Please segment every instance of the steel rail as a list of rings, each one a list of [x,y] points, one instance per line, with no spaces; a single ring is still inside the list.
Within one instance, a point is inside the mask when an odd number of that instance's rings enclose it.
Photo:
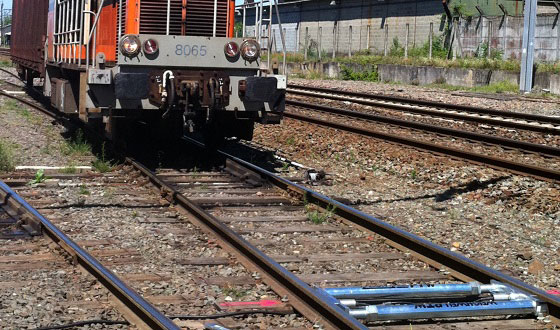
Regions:
[[[68,120],[65,116],[59,115],[54,112],[48,110],[48,109],[41,105],[36,104],[30,101],[25,99],[5,92],[1,90],[0,91],[0,95],[3,96],[16,100],[37,110],[41,112],[58,121],[63,122]]]
[[[558,157],[560,154],[560,148],[539,144],[522,141],[491,135],[461,130],[434,125],[413,121],[409,121],[395,118],[356,111],[349,110],[328,106],[298,101],[286,100],[286,104],[343,116],[399,126],[405,128],[410,128],[451,136],[467,139],[475,141],[513,148],[529,152]]]
[[[332,329],[367,329],[363,324],[330,301],[323,299],[319,292],[311,287],[254,246],[219,220],[183,195],[146,167],[133,159],[126,158],[126,162],[148,179],[154,186],[175,203],[193,216],[220,239],[232,248],[234,252],[240,256],[239,260],[250,263],[251,267],[259,270],[259,272],[269,279],[268,284],[275,288],[281,288],[290,296],[290,302],[300,313],[313,322],[319,319]]]
[[[473,121],[492,125],[522,129],[547,133],[554,133],[558,134],[558,128],[532,125],[528,123],[512,122],[493,118],[475,117],[457,113],[446,113],[442,111],[410,107],[411,105],[425,107],[437,108],[465,112],[478,115],[485,115],[531,121],[541,124],[560,125],[560,117],[556,117],[540,115],[509,111],[506,111],[440,102],[415,99],[384,95],[335,90],[317,87],[312,87],[288,84],[289,89],[288,93],[311,96],[308,92],[298,91],[293,89],[304,89],[332,95],[314,95],[320,97],[344,101],[348,101],[361,104],[382,107],[400,111],[425,114],[437,117],[444,117],[469,121]],[[332,94],[338,94],[353,97],[366,98],[366,100],[354,99]]]
[[[499,158],[444,146],[428,142],[413,139],[378,131],[343,124],[306,116],[289,111],[283,113],[285,117],[326,127],[333,128],[383,140],[424,150],[446,156],[451,156],[461,160],[465,160],[478,165],[481,165],[521,175],[528,176],[555,183],[560,183],[560,172],[555,170],[530,165]]]
[[[365,229],[376,233],[406,248],[434,261],[451,270],[483,283],[489,283],[494,280],[511,285],[533,295],[549,305],[549,314],[557,319],[560,318],[560,297],[555,296],[515,278],[493,269],[483,264],[451,251],[432,242],[367,214],[305,187],[292,182],[273,173],[227,153],[223,151],[218,151],[223,156],[260,175],[276,186],[286,191],[295,192],[301,199],[318,205],[326,209],[333,209],[337,215]]]
[[[105,267],[95,258],[71,239],[50,221],[44,217],[8,186],[4,182],[0,181],[0,196],[2,201],[2,205],[10,205],[15,209],[19,210],[23,208],[25,212],[39,222],[42,228],[52,240],[73,256],[74,260],[92,275],[120,301],[140,320],[152,329],[172,329],[176,330],[180,329],[179,327],[148,302],[129,287],[112,272]]]
[[[2,68],[0,68],[0,71],[4,72],[11,75],[16,78],[20,80],[22,79],[17,75],[15,74],[14,73]]]

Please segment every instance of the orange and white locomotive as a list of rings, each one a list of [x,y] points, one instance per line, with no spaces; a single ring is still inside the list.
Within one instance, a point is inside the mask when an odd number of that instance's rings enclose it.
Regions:
[[[63,112],[77,115],[84,121],[104,127],[108,135],[114,136],[120,123],[132,119],[141,119],[145,122],[162,125],[170,132],[205,132],[206,136],[217,138],[233,136],[251,140],[254,123],[279,123],[285,106],[286,76],[278,74],[278,65],[261,57],[269,46],[259,38],[234,38],[235,0],[13,0],[12,58],[22,77],[32,84],[33,78],[42,77],[44,94],[51,98],[52,105]]]

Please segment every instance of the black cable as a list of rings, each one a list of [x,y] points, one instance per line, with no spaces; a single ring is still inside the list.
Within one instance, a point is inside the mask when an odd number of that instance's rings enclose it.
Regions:
[[[264,310],[252,310],[248,311],[241,311],[224,313],[209,315],[173,315],[167,316],[171,319],[192,320],[211,319],[215,319],[227,317],[240,316],[247,316],[255,314],[274,315],[286,315],[292,313]]]
[[[38,328],[34,329],[37,330],[50,330],[65,329],[75,327],[79,327],[93,324],[116,325],[130,325],[130,323],[126,321],[104,320],[99,319],[97,320],[90,320],[77,322],[69,324],[54,326],[50,326]]]
[[[209,315],[171,315],[166,317],[171,319],[192,320],[217,319],[226,317],[243,316],[247,316],[255,314],[274,315],[286,315],[291,313],[284,312],[280,312],[264,310],[252,310],[250,311],[241,311],[224,313]],[[64,325],[41,327],[33,330],[52,330],[65,329],[73,327],[77,327],[94,324],[115,325],[129,325],[130,323],[126,321],[102,320],[89,320]]]

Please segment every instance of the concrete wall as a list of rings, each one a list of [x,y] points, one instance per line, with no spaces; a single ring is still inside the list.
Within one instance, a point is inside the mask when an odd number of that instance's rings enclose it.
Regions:
[[[381,82],[392,82],[417,85],[424,85],[444,83],[456,86],[471,87],[484,86],[490,84],[509,81],[519,85],[519,73],[515,72],[483,69],[472,69],[414,66],[395,65],[387,64],[378,64],[375,69],[373,65],[363,65],[355,63],[351,64],[341,64],[337,62],[308,62],[304,63],[289,63],[288,68],[288,74],[294,74],[314,72],[322,73],[325,77],[334,78],[342,78],[341,72],[344,65],[354,71],[359,72],[370,71],[376,69]],[[536,73],[534,81],[534,88],[538,90],[547,90],[554,94],[560,95],[560,74],[540,73]]]
[[[421,46],[428,41],[431,23],[434,35],[438,37],[446,33],[447,18],[441,1],[427,0],[338,0],[335,5],[330,5],[331,0],[316,0],[291,4],[285,3],[280,5],[281,19],[286,38],[288,52],[304,52],[305,47],[315,54],[319,49],[324,57],[332,57],[334,53],[340,55],[346,55],[368,49],[375,53],[384,53],[385,43],[390,50],[394,37],[398,39],[401,45],[405,44],[408,24],[408,47]],[[522,16],[473,16],[460,18],[458,29],[459,43],[453,44],[458,56],[472,56],[482,49],[487,42],[503,59],[520,59],[520,54],[523,20]],[[560,37],[558,17],[549,7],[539,7],[535,41],[536,60],[545,61],[553,61],[560,60]],[[255,9],[248,9],[246,15],[247,28],[246,33],[250,36],[254,35]],[[281,50],[279,26],[273,18],[273,28],[275,35],[273,49]],[[515,3],[514,14],[519,12],[520,3]],[[238,15],[236,19],[242,22],[242,15]],[[496,7],[494,3],[490,8]]]
[[[467,19],[461,19],[460,22],[459,34],[461,43],[459,52],[466,56],[471,56],[477,53],[484,44],[489,44],[491,49],[500,53],[503,59],[520,59],[521,55],[523,22],[523,17],[502,16],[498,17],[487,17]],[[560,59],[560,33],[556,14],[542,14],[537,17],[537,21],[535,35],[535,60],[540,61],[555,61]]]
[[[403,44],[406,37],[405,25],[409,23],[409,46],[420,45],[428,39],[430,23],[434,24],[434,31],[436,35],[443,33],[445,19],[442,20],[443,8],[441,2],[430,0],[401,0],[389,1],[351,0],[337,1],[337,5],[331,6],[331,0],[318,0],[293,4],[284,4],[280,5],[282,26],[286,33],[287,46],[289,52],[303,51],[305,45],[312,46],[314,52],[320,47],[322,52],[332,57],[333,49],[340,55],[367,49],[379,52],[384,51],[385,29],[387,29],[389,44],[396,36]],[[246,14],[247,30],[247,35],[254,35],[254,9],[248,9]],[[274,18],[272,27],[276,32],[276,49],[280,51],[279,28]],[[237,22],[242,21],[242,15],[237,15]]]

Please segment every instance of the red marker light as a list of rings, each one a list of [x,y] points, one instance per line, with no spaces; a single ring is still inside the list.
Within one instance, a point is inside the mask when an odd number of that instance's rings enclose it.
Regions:
[[[224,48],[225,55],[230,58],[234,58],[238,56],[239,54],[239,47],[237,43],[232,41],[226,44]]]
[[[158,50],[158,44],[156,40],[152,39],[149,39],[144,42],[144,50],[145,54],[150,55],[151,55],[155,54]]]

